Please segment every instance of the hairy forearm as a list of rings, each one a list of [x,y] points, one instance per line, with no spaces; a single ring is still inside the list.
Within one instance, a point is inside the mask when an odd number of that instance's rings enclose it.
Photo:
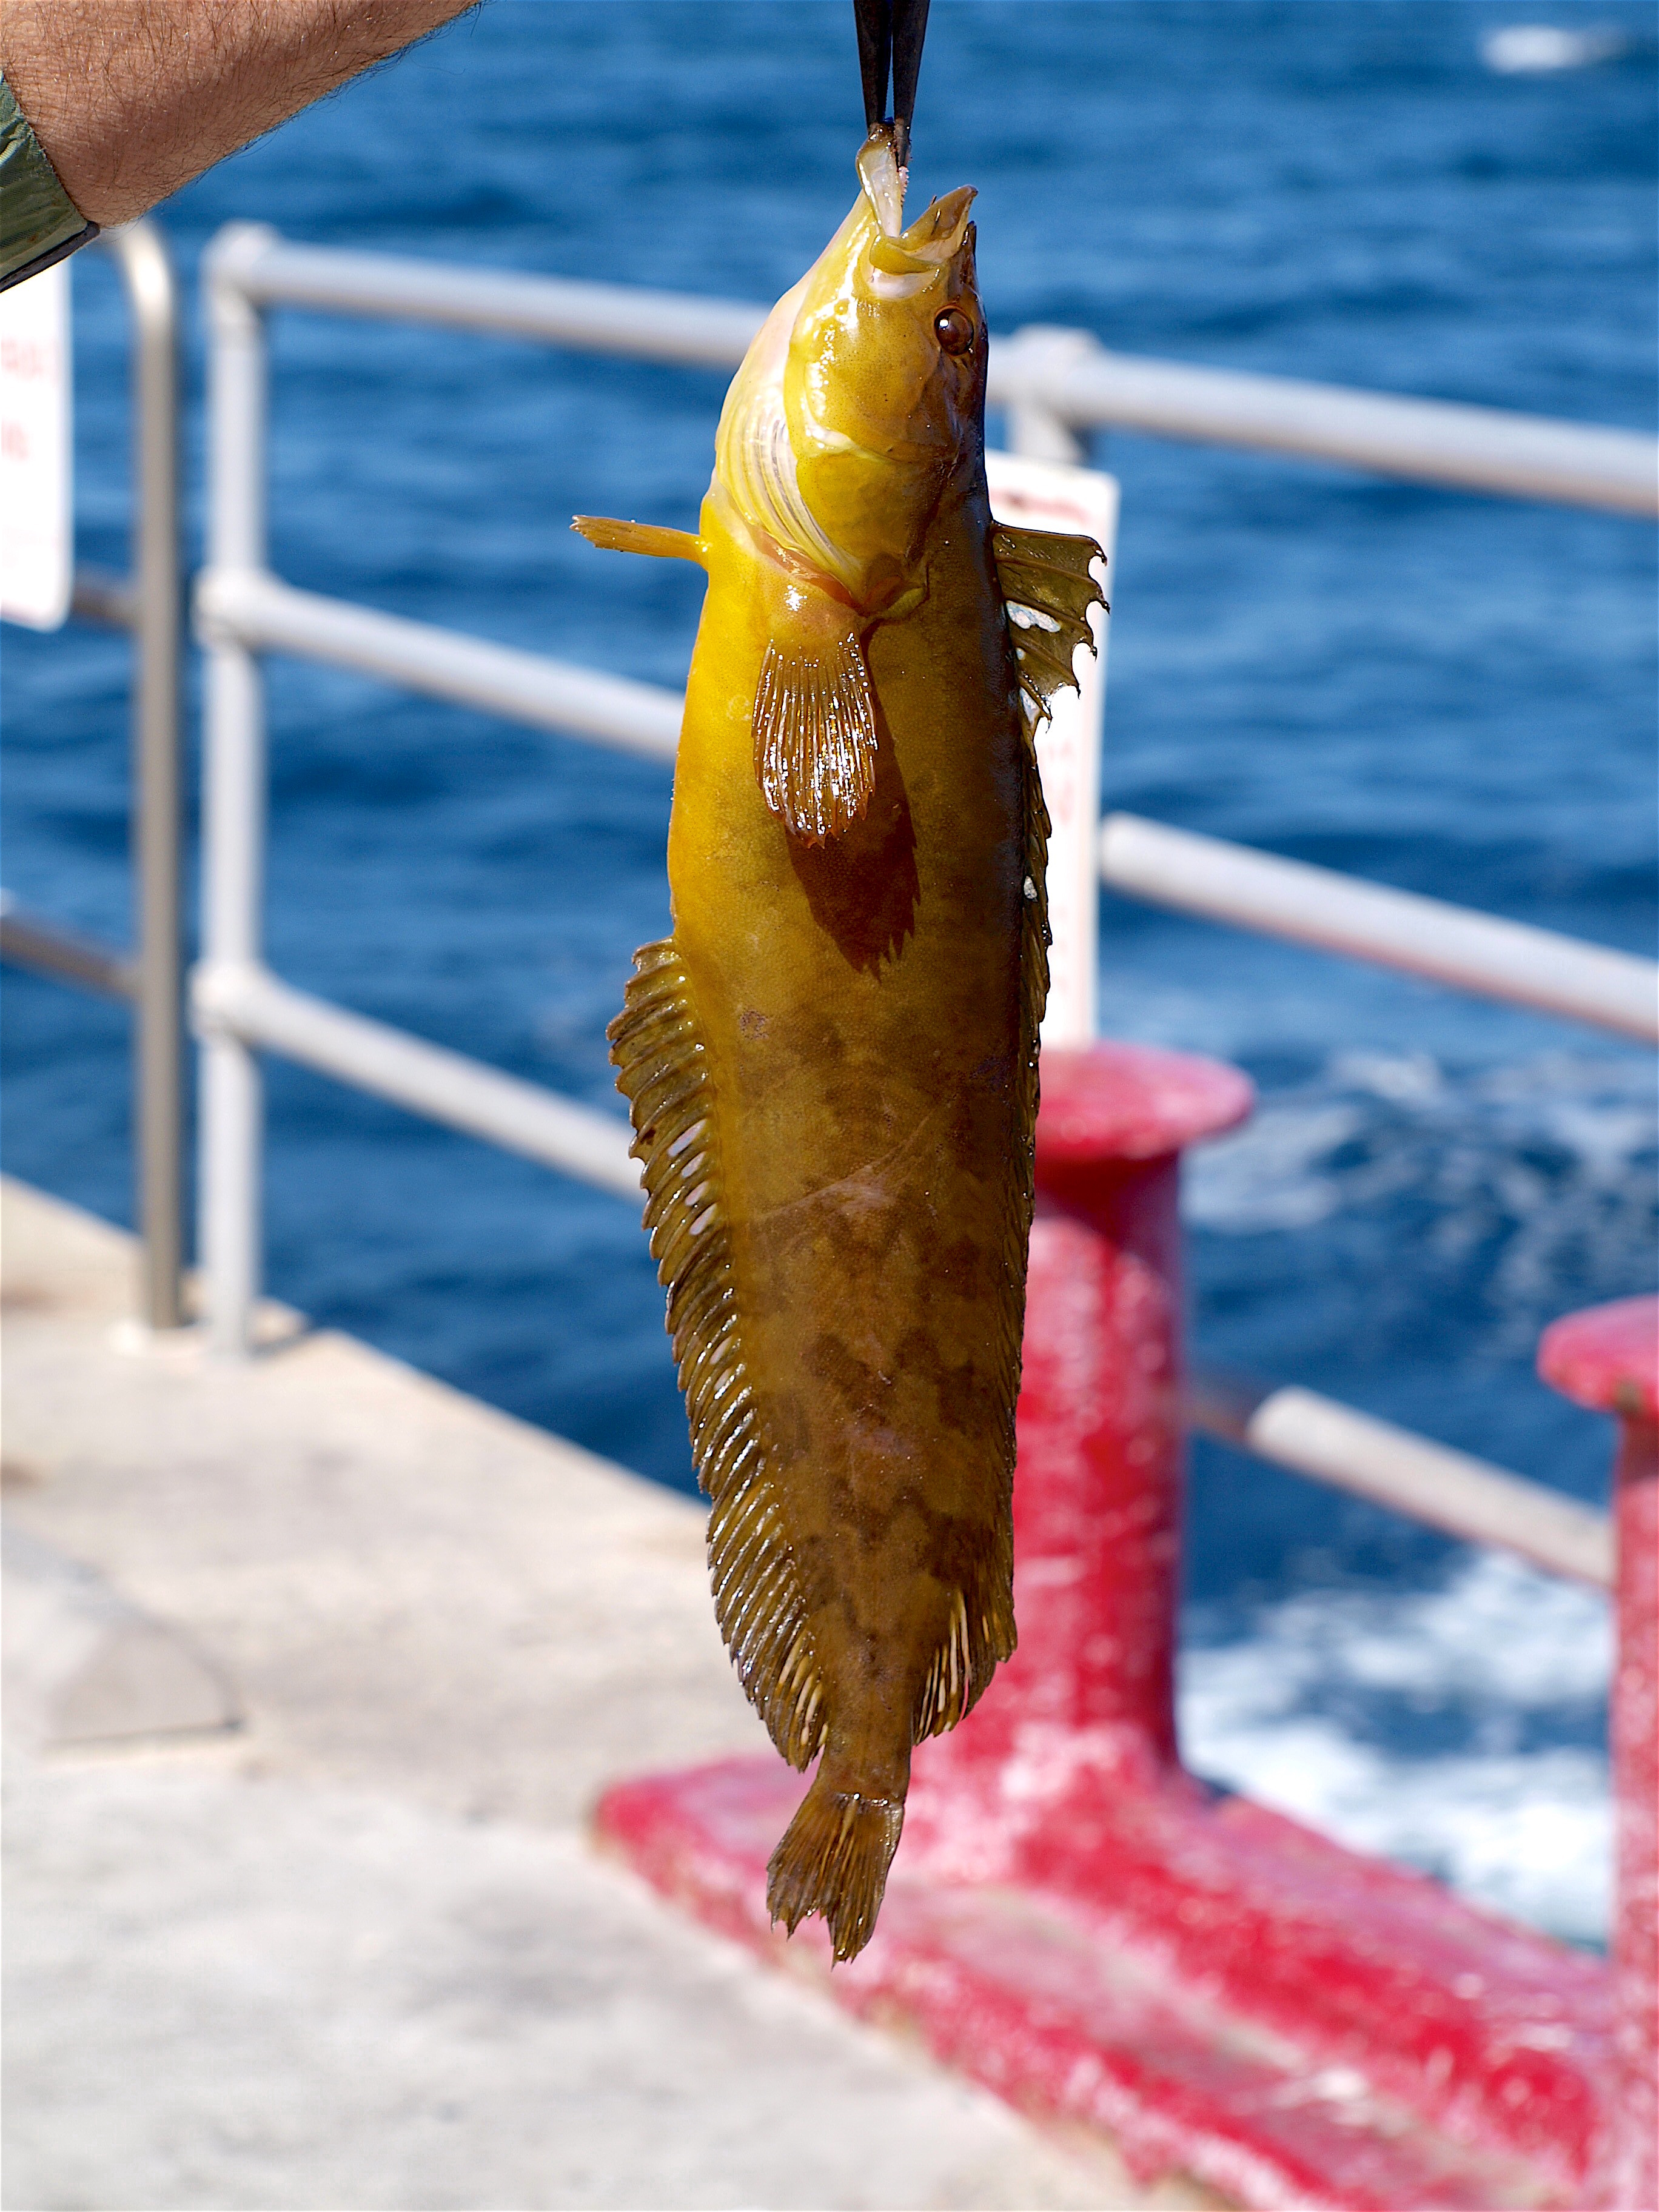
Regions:
[[[89,220],[104,226],[137,216],[209,167],[360,72],[460,14],[476,0],[4,0],[0,8],[0,70],[70,198]]]

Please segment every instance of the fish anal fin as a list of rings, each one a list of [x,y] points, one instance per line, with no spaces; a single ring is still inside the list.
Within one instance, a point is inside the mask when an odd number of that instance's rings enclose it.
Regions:
[[[608,518],[579,515],[573,518],[570,528],[596,547],[656,557],[684,560],[703,565],[706,550],[702,539],[694,534],[672,528]]]
[[[699,1481],[712,1500],[708,1545],[717,1620],[743,1686],[786,1760],[803,1770],[818,1753],[823,1736],[823,1692],[802,1590],[774,1483],[769,1443],[756,1396],[734,1280],[720,1159],[717,1105],[708,1073],[708,1052],[678,948],[672,938],[641,948],[622,1010],[608,1030],[619,1088],[628,1098],[647,1197],[644,1218],[667,1295],[666,1319],[687,1408]]]
[[[997,523],[993,531],[993,547],[1022,684],[1038,719],[1047,715],[1054,692],[1066,685],[1075,689],[1074,655],[1084,646],[1097,651],[1090,620],[1091,608],[1108,605],[1092,571],[1092,562],[1107,559],[1095,540],[1081,536],[1030,530]]]
[[[753,717],[755,770],[763,799],[793,837],[819,845],[842,835],[864,814],[875,787],[878,736],[874,703],[854,611],[827,596],[797,587],[783,594],[758,676]]]

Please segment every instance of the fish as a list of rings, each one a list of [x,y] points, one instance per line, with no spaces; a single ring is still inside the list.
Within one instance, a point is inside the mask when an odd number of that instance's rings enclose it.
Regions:
[[[789,1765],[817,1770],[767,1870],[773,1924],[823,1917],[838,1962],[870,1940],[902,1828],[913,1746],[962,1719],[1013,1649],[1012,1492],[1047,947],[1044,811],[1034,735],[1103,601],[1092,539],[1000,526],[991,516],[983,460],[987,327],[976,284],[971,187],[945,192],[908,225],[890,125],[860,149],[859,198],[820,258],[766,318],[726,397],[697,532],[582,515],[572,526],[596,546],[697,562],[708,576],[678,744],[668,846],[672,934],[639,951],[610,1047],[630,1118],[699,1480],[711,1498],[708,1550],[717,1621],[744,1688]]]

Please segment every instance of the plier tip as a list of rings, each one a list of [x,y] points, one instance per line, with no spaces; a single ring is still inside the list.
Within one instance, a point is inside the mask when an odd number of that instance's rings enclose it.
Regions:
[[[930,0],[854,0],[867,129],[873,131],[885,124],[891,124],[895,154],[901,168],[908,163],[917,84]],[[891,83],[891,107],[888,106],[890,74]]]

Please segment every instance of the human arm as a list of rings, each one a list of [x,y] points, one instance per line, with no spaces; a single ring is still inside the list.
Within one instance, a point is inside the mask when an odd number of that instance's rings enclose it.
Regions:
[[[461,14],[475,0],[7,0],[0,11],[0,71],[68,197],[90,223],[103,226],[133,219],[212,165],[345,82]]]

